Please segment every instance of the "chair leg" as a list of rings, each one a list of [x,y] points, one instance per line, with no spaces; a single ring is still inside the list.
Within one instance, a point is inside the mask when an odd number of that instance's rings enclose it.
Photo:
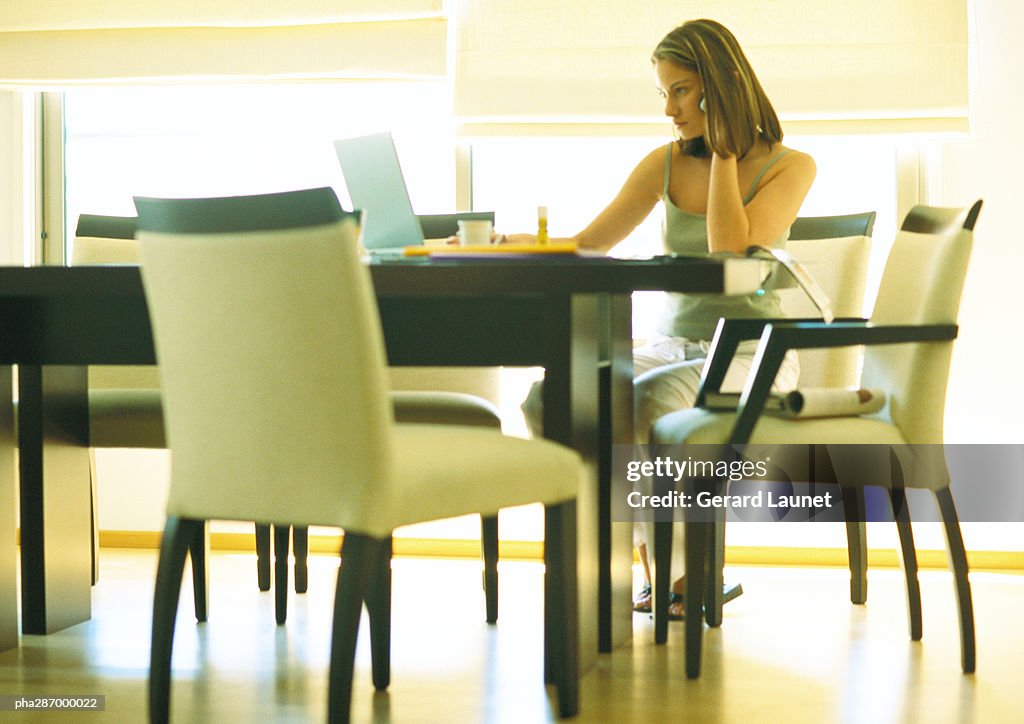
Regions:
[[[209,558],[210,546],[208,522],[204,521],[196,527],[189,542],[189,552],[192,568],[194,608],[196,620],[201,623],[208,621],[209,579]]]
[[[372,676],[375,690],[384,691],[390,684],[392,577],[391,564],[393,539],[389,536],[380,544],[375,565],[375,571],[368,584],[365,599],[369,621],[371,642]]]
[[[654,568],[651,596],[651,604],[654,620],[655,644],[666,644],[668,629],[668,601],[671,582],[672,542],[673,522],[654,522],[653,556]]]
[[[481,516],[481,535],[483,566],[483,586],[485,595],[486,611],[486,623],[491,624],[496,623],[498,616],[498,560],[499,556],[498,531],[498,516]]]
[[[271,587],[271,525],[257,523],[255,526],[258,586],[260,591],[268,591]],[[308,589],[308,527],[302,526],[295,526],[292,532],[295,564],[295,593],[306,593]],[[287,571],[280,580],[287,582]]]
[[[545,658],[545,681],[554,684],[558,693],[559,716],[565,718],[575,716],[579,708],[579,650],[578,627],[577,534],[576,501],[545,507],[545,618],[546,626],[544,642]]]
[[[707,522],[687,521],[685,525],[684,553],[688,592],[704,591],[706,586],[709,547],[713,544],[711,539],[713,526]],[[687,677],[692,679],[699,677],[701,668],[703,625],[703,597],[699,595],[685,595],[685,661]]]
[[[306,593],[308,589],[308,527],[304,526],[295,526],[293,529],[294,567],[295,585],[294,583],[295,592],[299,594]]]
[[[271,565],[270,561],[271,553],[271,525],[256,523],[255,528],[258,586],[260,591],[269,591],[271,586]]]
[[[915,545],[907,503],[905,489],[894,486],[889,492],[901,548],[901,566],[904,572],[907,600],[908,622],[911,640],[918,641],[922,639],[923,631],[921,596]]]
[[[274,565],[275,617],[277,625],[282,625],[286,622],[287,614],[288,584],[289,540],[290,526],[284,525],[273,525],[274,553],[275,558]]]
[[[90,502],[91,524],[91,554],[92,574],[91,582],[94,586],[98,582],[99,574],[99,537],[97,472],[94,448],[89,448],[90,468]]]
[[[204,522],[170,517],[166,521],[161,545],[154,592],[149,683],[149,709],[150,721],[159,724],[165,724],[170,718],[171,661],[176,618],[186,557],[192,540],[203,527]]]
[[[715,520],[710,527],[710,544],[708,552],[708,577],[705,595],[705,620],[708,626],[717,627],[721,625],[723,618],[724,563],[725,545],[725,508],[715,508]]]
[[[974,673],[976,666],[976,650],[972,596],[968,573],[968,565],[957,513],[950,489],[947,487],[934,492],[942,516],[951,566],[953,573],[958,606],[961,642],[961,655],[962,669],[964,673]]]
[[[841,487],[846,525],[849,565],[851,574],[850,591],[851,602],[855,604],[865,604],[867,597],[867,557],[865,516],[867,515],[863,488]]]
[[[332,632],[329,679],[328,721],[334,724],[348,722],[350,718],[352,683],[357,639],[363,602],[373,579],[378,573],[380,554],[379,548],[385,542],[367,536],[345,531],[341,554],[341,562],[337,579]]]

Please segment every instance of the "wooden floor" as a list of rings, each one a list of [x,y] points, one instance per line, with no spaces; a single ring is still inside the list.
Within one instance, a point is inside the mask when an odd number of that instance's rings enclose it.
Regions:
[[[1011,722],[1024,720],[1021,666],[1024,647],[1024,575],[972,573],[978,629],[978,673],[961,675],[951,578],[941,571],[922,572],[925,640],[913,644],[906,633],[901,573],[894,570],[871,571],[868,605],[855,607],[848,602],[848,574],[841,569],[730,568],[727,578],[742,581],[746,595],[727,605],[724,626],[707,632],[704,676],[688,682],[682,672],[682,630],[673,623],[668,646],[653,646],[650,617],[636,614],[633,644],[603,657],[583,679],[581,722]],[[551,701],[541,682],[541,565],[521,562],[502,563],[501,620],[495,628],[485,625],[478,563],[399,558],[394,565],[393,679],[388,693],[373,694],[366,635],[361,636],[353,713],[356,722],[544,722],[553,720]],[[272,594],[257,591],[253,555],[215,553],[212,561],[210,622],[200,626],[193,621],[190,598],[183,598],[175,645],[172,719],[177,722],[303,722],[324,720],[331,609],[336,559],[315,555],[311,560],[309,594],[291,597],[288,624],[274,626]],[[0,694],[57,696],[103,694],[106,711],[62,715],[0,712],[0,719],[22,722],[144,722],[154,553],[114,549],[102,552],[101,582],[94,590],[92,621],[50,636],[24,636],[21,649],[0,653]]]

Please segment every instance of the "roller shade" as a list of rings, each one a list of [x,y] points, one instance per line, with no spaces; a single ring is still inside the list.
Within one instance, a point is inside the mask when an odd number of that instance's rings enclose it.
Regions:
[[[945,130],[966,128],[967,111],[968,45],[966,0],[824,0],[812,4],[801,0],[758,1],[748,0],[650,0],[644,3],[628,3],[612,0],[468,0],[459,4],[455,24],[455,112],[466,128],[479,131],[508,124],[624,124],[663,124],[649,59],[652,49],[668,30],[689,18],[712,17],[729,27],[740,41],[783,120],[813,125],[822,124],[850,132],[880,130]]]
[[[0,0],[0,85],[57,86],[78,83],[194,79],[297,78],[447,78],[452,81],[455,114],[465,133],[664,133],[665,125],[650,69],[649,53],[665,32],[689,17],[714,17],[735,31],[790,132],[821,129],[832,132],[963,130],[967,122],[967,0],[823,0],[813,3],[802,0],[647,0],[641,4],[612,0],[313,0],[177,0]]]
[[[0,0],[0,17],[5,31],[72,30],[104,28],[303,25],[322,23],[407,19],[421,17],[440,17],[443,13],[443,0],[31,0]]]
[[[0,0],[0,82],[9,85],[36,85],[215,78],[442,78],[446,76],[447,23],[440,0],[395,0],[391,2],[306,0],[292,2],[221,0],[162,2],[155,0],[79,2]]]

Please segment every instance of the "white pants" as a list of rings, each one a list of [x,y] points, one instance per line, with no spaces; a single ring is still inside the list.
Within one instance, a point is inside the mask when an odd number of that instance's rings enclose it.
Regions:
[[[634,429],[636,445],[647,445],[653,425],[657,419],[671,412],[692,407],[696,399],[700,378],[710,345],[708,341],[695,341],[678,337],[660,337],[634,350],[633,362],[634,366]],[[740,392],[752,366],[757,340],[750,340],[739,344],[721,387],[722,392]],[[542,381],[533,385],[522,406],[530,433],[536,437],[542,435]],[[784,359],[775,381],[773,390],[787,390],[795,388],[799,374],[799,366],[795,352],[790,351]],[[635,525],[634,530],[634,543],[638,546],[653,538],[653,522]],[[682,525],[674,527],[673,551],[682,550]]]

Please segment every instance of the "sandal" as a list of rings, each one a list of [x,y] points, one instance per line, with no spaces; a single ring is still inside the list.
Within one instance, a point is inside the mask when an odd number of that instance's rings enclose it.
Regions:
[[[652,591],[651,584],[647,583],[636,596],[633,601],[633,611],[643,613],[652,613],[652,607],[651,603]]]
[[[670,591],[668,600],[667,619],[670,621],[680,621],[685,619],[685,595]]]
[[[669,596],[668,613],[667,617],[669,621],[677,621],[685,619],[685,595],[673,592],[670,592]],[[723,604],[727,603],[739,597],[743,592],[741,583],[730,584],[726,583],[723,586],[723,593],[722,600]]]

